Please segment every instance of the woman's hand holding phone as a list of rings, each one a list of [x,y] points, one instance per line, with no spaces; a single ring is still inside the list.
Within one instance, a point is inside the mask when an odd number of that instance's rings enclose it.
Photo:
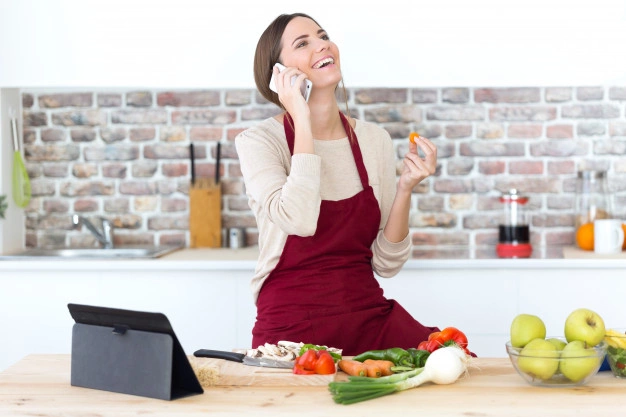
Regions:
[[[307,102],[309,98],[312,87],[312,84],[310,80],[306,79],[306,74],[300,72],[295,68],[285,68],[281,63],[276,63],[274,67],[272,76],[269,85],[270,89],[280,95],[289,91],[293,91],[299,87],[301,94]],[[288,86],[286,83],[288,79],[292,80]]]
[[[313,142],[309,107],[307,103],[312,86],[312,83],[306,78],[306,74],[293,67],[286,68],[278,63],[274,66],[272,76],[270,82],[270,89],[278,94],[280,102],[284,108],[292,117],[294,124],[295,135],[294,154],[299,153],[314,153],[314,149]],[[304,84],[307,89],[300,90]]]

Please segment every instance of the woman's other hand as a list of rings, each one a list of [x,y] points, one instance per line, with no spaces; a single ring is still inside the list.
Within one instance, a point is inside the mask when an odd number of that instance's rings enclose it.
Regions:
[[[437,160],[437,148],[431,141],[423,137],[419,136],[415,139],[415,143],[409,142],[409,151],[405,156],[403,162],[404,167],[398,183],[399,189],[404,191],[411,192],[415,186],[428,177],[436,172]],[[418,153],[418,147],[424,156],[423,159]]]

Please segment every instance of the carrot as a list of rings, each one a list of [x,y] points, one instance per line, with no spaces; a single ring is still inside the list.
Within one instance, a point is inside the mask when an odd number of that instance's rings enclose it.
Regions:
[[[367,365],[364,361],[364,365],[366,366],[367,372],[367,376],[371,378],[379,378],[382,374],[382,372],[379,366],[375,363],[367,363]]]
[[[414,132],[412,132],[409,137],[411,143],[415,144],[416,143],[415,140],[416,137],[420,137],[420,135],[418,133]]]
[[[382,376],[388,376],[393,374],[391,367],[396,365],[391,361],[385,360],[378,360],[368,359],[363,362],[363,363],[367,365],[373,364],[379,367]]]
[[[361,362],[353,360],[346,359],[338,360],[338,365],[341,370],[347,374],[353,376],[367,376],[367,366]]]

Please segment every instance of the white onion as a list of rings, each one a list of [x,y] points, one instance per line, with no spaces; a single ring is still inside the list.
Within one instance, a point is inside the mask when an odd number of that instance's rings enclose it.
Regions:
[[[411,387],[415,387],[427,382],[432,382],[436,384],[450,384],[455,382],[463,375],[467,372],[467,364],[468,360],[467,356],[463,350],[455,346],[446,346],[438,349],[431,353],[426,362],[423,372],[416,376],[404,381]]]

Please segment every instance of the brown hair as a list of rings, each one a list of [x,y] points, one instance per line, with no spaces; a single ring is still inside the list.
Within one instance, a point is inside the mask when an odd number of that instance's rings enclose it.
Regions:
[[[274,63],[280,62],[280,54],[282,47],[282,36],[286,27],[290,21],[297,17],[303,17],[311,20],[321,27],[317,21],[307,14],[301,13],[281,14],[265,29],[258,41],[255,53],[253,66],[255,83],[258,90],[264,98],[280,107],[284,109],[278,98],[278,95],[269,88],[269,83],[272,75]],[[347,94],[342,80],[341,82],[346,106],[346,112],[349,116],[349,111],[347,101]]]
[[[292,14],[283,14],[277,17],[265,30],[259,39],[256,49],[254,59],[254,77],[257,88],[264,98],[282,108],[278,95],[269,88],[269,84],[272,74],[274,64],[279,62],[282,45],[281,41],[285,28],[291,20],[297,17],[302,17],[307,18],[319,25],[312,17],[303,13],[294,13]]]

